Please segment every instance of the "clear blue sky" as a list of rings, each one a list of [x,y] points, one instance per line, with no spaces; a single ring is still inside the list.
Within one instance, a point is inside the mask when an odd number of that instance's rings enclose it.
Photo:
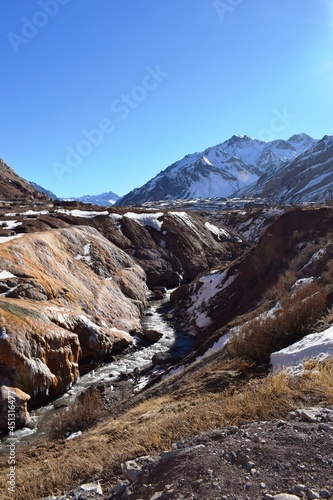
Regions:
[[[22,176],[52,190],[60,197],[99,193],[111,190],[121,195],[143,184],[170,164],[188,154],[222,142],[234,134],[243,134],[261,138],[287,138],[295,133],[305,132],[316,138],[333,134],[333,0],[116,0],[2,0],[0,5],[1,25],[0,55],[2,65],[1,86],[0,156]]]

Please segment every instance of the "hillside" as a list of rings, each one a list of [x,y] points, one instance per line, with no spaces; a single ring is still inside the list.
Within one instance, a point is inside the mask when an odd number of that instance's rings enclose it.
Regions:
[[[29,182],[25,180],[15,173],[15,171],[10,167],[0,158],[0,200],[23,200],[28,199],[31,201],[40,199],[44,201],[47,197],[34,188]]]

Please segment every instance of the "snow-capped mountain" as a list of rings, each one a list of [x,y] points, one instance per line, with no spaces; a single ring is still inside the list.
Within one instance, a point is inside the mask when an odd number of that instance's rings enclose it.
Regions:
[[[324,201],[333,198],[333,136],[324,136],[324,138],[316,143],[316,144],[280,169],[260,178],[256,184],[241,191],[241,195],[252,196],[267,197],[281,203],[319,201]]]
[[[114,205],[119,198],[119,196],[111,191],[96,195],[85,195],[80,197],[62,198],[63,201],[79,201],[83,203],[89,203],[94,205],[103,206],[107,206]],[[56,200],[60,198],[51,191],[42,187],[34,182],[28,182],[38,191],[46,195],[51,199]]]
[[[103,206],[107,206],[114,205],[119,198],[119,196],[111,191],[96,195],[84,195],[80,197],[71,198],[71,200],[79,201],[85,203],[90,203],[94,205]]]
[[[252,185],[264,174],[269,173],[294,159],[309,148],[314,146],[318,142],[305,134],[299,134],[291,137],[288,141],[282,140],[275,140],[267,143],[247,136],[235,135],[223,143],[209,148],[202,152],[187,155],[181,160],[171,165],[143,186],[132,191],[118,200],[117,205],[123,205],[140,204],[144,202],[166,199],[182,199],[216,197],[228,197],[246,186]]]

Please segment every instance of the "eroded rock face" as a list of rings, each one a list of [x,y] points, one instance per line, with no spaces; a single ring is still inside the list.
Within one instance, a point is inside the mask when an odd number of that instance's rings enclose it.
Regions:
[[[30,417],[27,408],[27,403],[31,397],[16,387],[10,387],[3,385],[0,388],[0,429],[8,431],[8,427],[13,431],[18,428],[28,425],[30,421]]]
[[[194,279],[198,274],[233,258],[238,255],[244,247],[241,240],[231,231],[207,223],[205,219],[197,214],[183,211],[147,212],[143,210],[129,211],[119,209],[108,216],[92,218],[88,223],[95,227],[111,241],[133,256],[147,274],[147,283],[149,287],[164,286],[171,288]]]
[[[6,325],[3,329],[7,333],[2,333],[0,340],[1,359],[0,378],[2,383],[20,388],[31,396],[31,402],[35,404],[56,396],[65,391],[79,376],[78,363],[81,349],[78,337],[75,333],[62,329],[50,322],[46,316],[41,314],[31,307],[27,308],[13,303],[1,301],[0,306],[1,310],[0,315],[1,323]]]
[[[147,288],[145,282],[145,273],[132,258],[107,240],[91,227],[70,227],[51,231],[28,234],[0,245],[0,269],[7,272],[2,274],[3,295],[0,299],[0,348],[1,354],[0,383],[20,389],[31,396],[31,405],[36,406],[63,393],[79,376],[79,367],[90,361],[96,362],[105,360],[113,353],[129,346],[133,342],[130,332],[140,331],[140,319],[145,306]]]

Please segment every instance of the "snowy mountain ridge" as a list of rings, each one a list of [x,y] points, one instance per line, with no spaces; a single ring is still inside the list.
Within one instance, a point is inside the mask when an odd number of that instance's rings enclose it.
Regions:
[[[135,189],[120,199],[116,204],[121,205],[139,204],[149,201],[155,201],[163,199],[183,199],[217,197],[228,197],[247,186],[253,185],[263,174],[267,174],[293,160],[308,149],[316,145],[317,141],[306,134],[298,134],[291,137],[287,140],[275,140],[267,143],[247,136],[235,135],[223,143],[208,148],[204,151],[186,155],[183,159],[172,164],[140,188]]]
[[[119,198],[119,196],[113,192],[109,191],[101,194],[95,195],[84,195],[80,197],[75,197],[68,199],[65,200],[70,201],[78,201],[84,203],[90,203],[94,205],[101,206],[107,206],[114,205]]]
[[[273,171],[268,175],[261,178],[252,186],[242,189],[241,194],[245,196],[261,197],[263,196],[268,197],[275,201],[280,203],[325,201],[333,198],[333,136],[325,136],[312,147],[305,151],[292,161],[283,166],[277,171]]]

